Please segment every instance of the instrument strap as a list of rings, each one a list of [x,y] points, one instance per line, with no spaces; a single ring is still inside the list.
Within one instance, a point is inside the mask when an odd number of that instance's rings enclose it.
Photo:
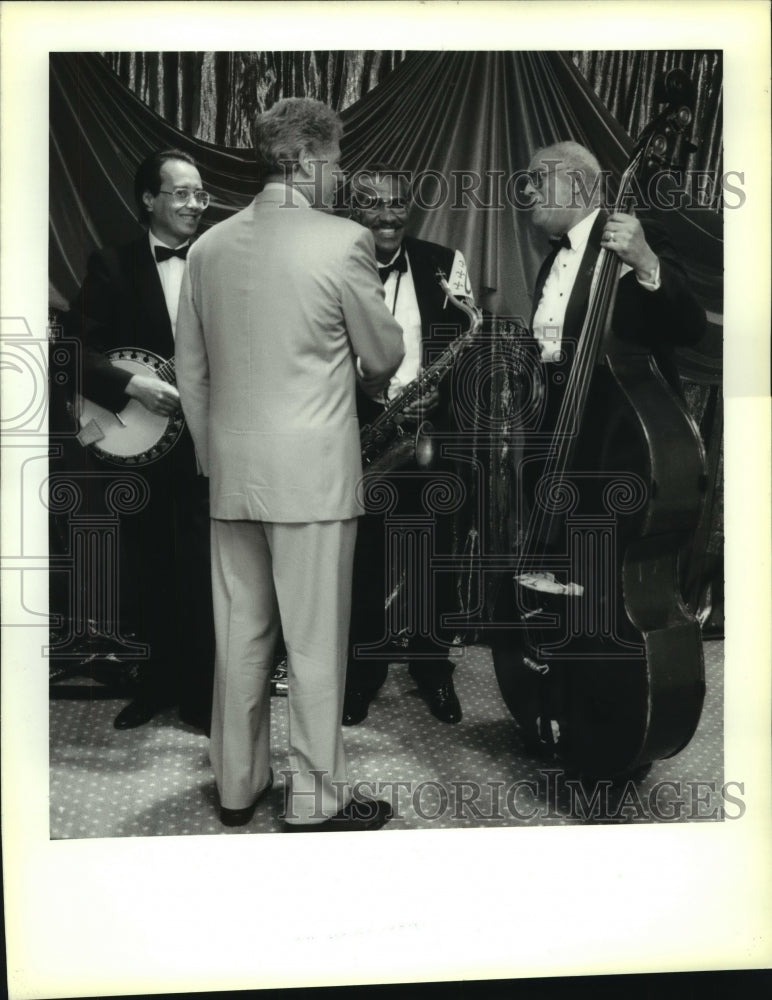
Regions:
[[[402,272],[398,270],[397,273],[397,278],[391,312],[392,312],[392,316],[395,316],[396,305],[400,288],[400,284],[401,280]]]

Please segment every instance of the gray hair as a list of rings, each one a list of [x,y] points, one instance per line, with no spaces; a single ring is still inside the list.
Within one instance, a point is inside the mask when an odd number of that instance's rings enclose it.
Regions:
[[[287,98],[279,101],[256,119],[254,130],[254,148],[259,171],[264,176],[283,173],[289,166],[297,163],[303,151],[319,153],[341,139],[343,132],[343,127],[340,117],[332,108],[320,101],[308,98]]]
[[[599,161],[587,148],[574,141],[562,141],[542,149],[536,154],[540,160],[556,161],[566,170],[572,171],[582,175],[584,185],[588,188],[592,188],[602,171]]]

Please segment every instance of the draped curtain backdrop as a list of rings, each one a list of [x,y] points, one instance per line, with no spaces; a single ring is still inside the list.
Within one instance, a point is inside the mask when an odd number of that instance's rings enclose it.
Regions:
[[[250,128],[255,116],[283,97],[309,96],[321,100],[340,111],[357,101],[380,82],[405,57],[403,52],[284,52],[220,53],[106,53],[105,58],[120,80],[150,108],[171,124],[195,138],[227,147],[249,147],[251,142]]]
[[[404,60],[406,52],[364,52],[142,53],[105,53],[105,59],[122,82],[156,113],[187,134],[207,142],[230,147],[250,146],[250,124],[254,116],[285,96],[312,96],[341,111],[362,98]],[[638,135],[650,115],[655,79],[665,71],[675,67],[685,70],[695,83],[697,93],[696,122],[701,141],[692,165],[699,170],[720,170],[722,81],[720,53],[688,51],[607,51],[567,53],[608,111],[629,135]]]
[[[463,249],[478,299],[497,319],[482,367],[495,374],[488,379],[492,417],[475,428],[482,451],[491,457],[482,520],[461,530],[457,542],[458,551],[500,553],[508,548],[509,479],[503,432],[513,394],[507,379],[511,326],[506,319],[528,316],[535,275],[547,249],[514,202],[504,196],[506,178],[526,167],[533,149],[564,139],[574,139],[594,150],[603,167],[619,178],[636,136],[656,108],[652,96],[655,80],[664,70],[679,66],[691,74],[698,94],[692,136],[699,146],[689,166],[718,175],[721,169],[721,63],[720,52],[336,52],[51,54],[50,102],[50,299],[53,309],[64,309],[80,283],[91,249],[131,238],[137,231],[131,192],[135,166],[149,150],[175,145],[195,155],[212,198],[204,225],[213,224],[250,202],[259,186],[249,149],[249,130],[255,114],[284,96],[317,96],[340,110],[344,119],[343,166],[350,172],[374,160],[391,162],[426,178],[410,224],[415,235]],[[721,550],[721,332],[723,252],[720,184],[716,184],[699,205],[667,213],[667,226],[710,318],[709,332],[702,343],[678,357],[689,403],[708,444],[711,491],[700,531],[691,587],[693,604]]]

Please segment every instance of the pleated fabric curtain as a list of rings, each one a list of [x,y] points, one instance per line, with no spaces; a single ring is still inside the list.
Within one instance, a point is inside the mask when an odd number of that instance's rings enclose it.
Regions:
[[[248,147],[251,143],[251,126],[255,116],[283,97],[314,97],[341,111],[357,101],[381,82],[405,58],[403,51],[267,51],[263,52],[109,52],[103,54],[108,64],[125,86],[168,122],[194,138],[226,147]]]
[[[284,96],[312,96],[341,111],[349,107],[386,79],[408,54],[403,51],[207,52],[103,52],[105,60],[124,85],[160,116],[192,137],[226,147],[249,146],[251,122],[254,116]],[[647,50],[568,51],[567,55],[610,114],[630,136],[638,135],[648,119],[656,80],[665,71],[677,67],[687,72],[697,89],[695,117],[700,140],[692,165],[697,170],[720,172],[722,156],[722,71],[720,51]],[[720,204],[720,191],[715,191],[714,208]]]

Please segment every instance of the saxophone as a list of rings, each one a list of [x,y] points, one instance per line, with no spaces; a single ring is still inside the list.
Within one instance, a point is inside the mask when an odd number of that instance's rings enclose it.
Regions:
[[[430,421],[422,421],[416,430],[406,430],[400,419],[405,409],[423,395],[434,390],[452,369],[461,353],[469,346],[478,334],[483,322],[483,313],[475,304],[471,294],[462,298],[454,295],[442,270],[438,268],[436,275],[439,283],[448,300],[469,317],[469,328],[452,341],[433,363],[429,366],[394,399],[373,422],[361,428],[360,439],[363,469],[365,474],[379,473],[398,468],[414,459],[420,467],[428,467],[433,459],[432,425]]]

